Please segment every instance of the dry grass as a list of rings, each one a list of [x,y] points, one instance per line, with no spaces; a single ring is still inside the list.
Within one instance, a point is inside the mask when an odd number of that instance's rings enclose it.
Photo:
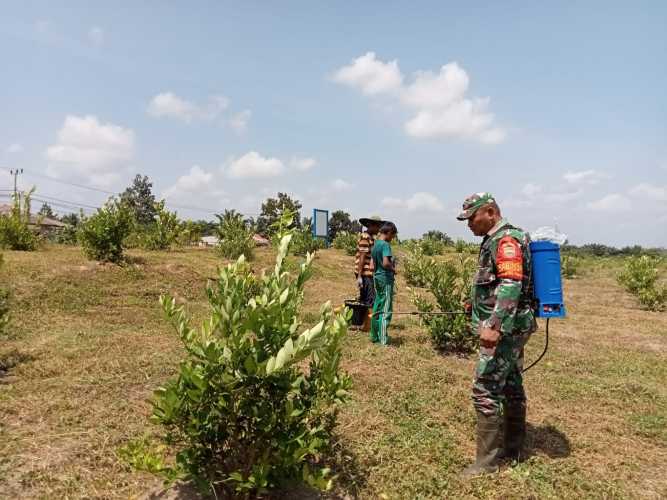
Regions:
[[[353,400],[340,414],[337,468],[341,475],[336,495],[369,498],[547,498],[665,498],[667,490],[667,314],[644,312],[614,281],[615,261],[591,268],[582,278],[566,282],[568,319],[551,322],[552,346],[545,360],[527,375],[531,460],[493,476],[463,482],[457,474],[472,457],[474,416],[468,393],[474,360],[436,354],[418,324],[404,317],[396,319],[392,333],[396,345],[384,349],[369,343],[364,334],[350,333],[345,349],[345,368],[352,374],[355,385]],[[161,293],[173,293],[201,318],[207,309],[203,287],[220,262],[210,250],[167,253],[132,252],[132,265],[122,267],[87,262],[76,248],[52,247],[36,253],[6,252],[2,279],[10,282],[14,293],[13,330],[0,343],[0,498],[123,498],[143,496],[156,485],[151,477],[130,471],[118,458],[116,450],[130,439],[152,431],[148,423],[150,392],[172,374],[182,354],[179,342],[164,319],[156,300]],[[335,250],[325,250],[317,257],[315,275],[308,287],[304,319],[309,319],[326,299],[338,304],[355,293],[350,258]],[[410,309],[406,287],[400,278],[396,310]],[[539,331],[528,346],[528,361],[542,350],[543,332]],[[271,266],[271,250],[259,250],[254,266],[259,269]]]

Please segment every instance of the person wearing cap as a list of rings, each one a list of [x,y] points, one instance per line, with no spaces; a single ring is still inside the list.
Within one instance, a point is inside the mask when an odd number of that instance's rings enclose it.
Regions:
[[[477,443],[476,462],[464,470],[464,475],[471,476],[496,471],[503,460],[521,460],[526,430],[526,399],[522,377],[524,346],[537,327],[532,308],[531,259],[528,234],[504,219],[494,197],[488,192],[472,194],[463,202],[463,209],[456,219],[468,222],[469,229],[477,236],[483,237],[480,248],[478,269],[472,285],[471,303],[472,327],[478,333],[480,341],[479,355],[472,390],[472,398],[477,416]]]
[[[374,215],[367,218],[360,218],[359,221],[366,229],[360,235],[357,245],[357,250],[355,258],[355,277],[360,295],[359,301],[369,308],[373,306],[375,295],[373,280],[373,272],[371,255],[371,251],[375,241],[375,237],[384,221],[378,216]]]

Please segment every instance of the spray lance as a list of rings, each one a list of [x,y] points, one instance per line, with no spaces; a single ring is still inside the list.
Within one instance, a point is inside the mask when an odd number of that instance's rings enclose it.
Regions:
[[[551,318],[563,318],[566,314],[562,289],[560,249],[559,245],[551,241],[535,241],[530,243],[532,262],[533,308],[535,317],[546,319],[545,334],[545,346],[539,357],[527,367],[523,369],[524,373],[536,365],[546,354],[549,344],[549,322]],[[468,314],[467,310],[461,311],[437,311],[433,312],[405,311],[392,312],[392,315],[434,316],[441,315],[459,315]],[[384,313],[381,310],[372,315],[376,316]]]

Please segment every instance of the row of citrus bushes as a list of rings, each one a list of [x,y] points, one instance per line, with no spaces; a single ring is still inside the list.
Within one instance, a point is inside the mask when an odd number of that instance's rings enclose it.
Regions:
[[[661,282],[659,269],[662,263],[662,258],[645,255],[641,255],[628,258],[623,270],[618,277],[619,283],[629,292],[636,296],[641,305],[645,308],[652,311],[663,311],[667,305],[667,286]]]
[[[167,211],[164,200],[154,204],[153,214],[148,222],[139,222],[132,208],[121,199],[111,198],[91,216],[86,217],[82,214],[75,218],[76,225],[69,224],[54,236],[54,241],[63,244],[80,244],[86,256],[97,261],[118,263],[123,260],[125,250],[129,248],[142,248],[148,250],[164,250],[193,245],[201,239],[201,229],[191,221],[180,220],[175,212]],[[30,208],[31,191],[15,198],[10,215],[0,215],[0,248],[24,251],[35,251],[42,242],[30,225]],[[217,250],[223,258],[235,259],[242,255],[248,260],[252,259],[255,243],[253,238],[254,228],[241,214],[233,210],[226,210],[222,215],[216,215],[218,222],[214,229],[218,241]],[[307,226],[302,229],[294,229],[291,250],[296,255],[304,255],[323,247],[323,241],[314,237]],[[286,210],[287,215],[292,217],[296,215]]]

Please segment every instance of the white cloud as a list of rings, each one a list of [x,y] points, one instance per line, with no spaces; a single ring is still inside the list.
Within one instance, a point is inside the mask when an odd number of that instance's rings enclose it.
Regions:
[[[276,158],[265,158],[255,151],[251,151],[240,158],[233,160],[229,166],[227,172],[229,177],[234,178],[262,178],[275,177],[281,175],[285,169],[283,162]]]
[[[97,26],[92,26],[88,32],[88,37],[91,44],[98,47],[104,44],[105,38],[105,32],[101,27]]]
[[[600,181],[608,178],[609,176],[606,174],[593,169],[578,171],[568,171],[563,175],[563,179],[567,182],[571,184],[589,184],[591,185],[599,183]]]
[[[597,201],[588,203],[587,207],[595,211],[606,212],[613,212],[611,213],[629,211],[631,208],[631,201],[626,197],[618,193],[614,193],[605,196]]]
[[[542,193],[543,189],[542,186],[536,185],[537,184],[527,183],[522,189],[522,194],[527,197],[529,198],[533,198],[541,193]]]
[[[306,171],[310,170],[317,165],[317,159],[310,157],[293,157],[290,161],[290,166],[294,169],[301,171]]]
[[[534,201],[530,200],[514,198],[509,198],[509,199],[500,203],[501,209],[508,208],[524,208],[533,206]]]
[[[181,119],[187,122],[191,121],[197,113],[197,106],[193,103],[180,98],[171,92],[166,92],[156,95],[151,101],[148,108],[148,113],[155,117],[173,117]]]
[[[404,129],[408,135],[418,138],[459,138],[476,139],[483,143],[494,144],[502,142],[505,137],[505,133],[502,129],[491,128],[494,118],[493,114],[487,113],[488,99],[481,99],[469,100],[465,99],[454,103],[446,108],[422,109],[412,119],[405,123]]]
[[[658,186],[646,183],[642,183],[630,189],[629,194],[632,196],[637,197],[644,198],[655,201],[667,201],[667,186]]]
[[[193,165],[187,175],[180,176],[177,180],[175,184],[165,190],[162,196],[165,198],[169,198],[184,193],[197,193],[206,189],[211,183],[213,179],[213,173],[205,172],[199,165]]]
[[[172,203],[204,208],[209,207],[215,210],[219,210],[229,205],[230,201],[225,192],[221,186],[222,179],[220,175],[212,171],[206,171],[197,165],[193,165],[190,169],[187,174],[180,176],[175,183],[162,192],[161,197],[167,200],[167,206]]]
[[[18,143],[14,143],[7,147],[6,152],[11,154],[22,153],[24,149],[22,145]]]
[[[229,121],[229,125],[238,133],[244,133],[247,129],[249,120],[250,120],[252,113],[250,110],[244,110],[237,113],[232,116]]]
[[[341,68],[333,75],[333,80],[339,83],[353,87],[360,88],[363,93],[367,95],[375,95],[399,90],[401,88],[403,77],[400,71],[396,60],[387,63],[377,60],[374,52],[367,52],[366,54],[353,60],[350,65]]]
[[[109,185],[116,181],[134,155],[134,132],[130,129],[109,123],[101,123],[95,116],[89,115],[82,117],[68,115],[58,133],[56,144],[48,147],[45,154],[50,163],[46,169],[49,174],[58,177],[77,177],[82,176],[93,183],[99,185]]]
[[[565,203],[576,200],[584,194],[584,190],[578,189],[573,191],[565,190],[558,190],[545,194],[544,199],[545,203],[546,202],[557,204]]]
[[[433,194],[426,192],[417,192],[407,199],[403,199],[392,197],[386,197],[380,202],[385,208],[404,209],[410,212],[439,212],[444,210],[444,206],[440,200]]]
[[[455,62],[443,65],[438,74],[428,71],[417,71],[411,84],[405,85],[397,61],[385,63],[376,59],[374,53],[370,52],[353,61],[351,65],[345,66],[335,73],[334,81],[360,89],[366,95],[389,93],[398,97],[400,103],[414,114],[404,125],[405,132],[410,136],[423,139],[436,138],[455,138],[476,140],[488,144],[497,144],[505,141],[506,131],[494,125],[495,119],[494,115],[488,111],[489,98],[466,98],[469,82],[469,78],[465,70]]]
[[[407,104],[417,109],[445,108],[463,99],[469,84],[468,74],[454,61],[441,67],[440,73],[436,75],[430,71],[418,71],[415,75],[414,82],[405,88],[401,99]]]
[[[406,202],[402,199],[394,197],[386,197],[381,200],[381,205],[386,208],[406,208]]]
[[[187,123],[197,120],[212,120],[218,117],[229,105],[229,101],[225,96],[217,95],[211,96],[206,105],[200,105],[182,98],[169,91],[155,95],[150,103],[147,110],[150,115],[158,118],[165,117],[179,119]]]
[[[354,187],[351,183],[347,182],[342,179],[339,178],[334,180],[331,185],[333,191],[338,192],[346,192],[352,190]]]
[[[573,190],[572,187],[565,185],[557,186],[544,186],[532,183],[527,183],[521,188],[520,193],[502,202],[502,207],[511,208],[521,208],[530,207],[538,205],[550,204],[557,205],[569,202],[581,197],[585,192],[581,189],[577,189]]]

